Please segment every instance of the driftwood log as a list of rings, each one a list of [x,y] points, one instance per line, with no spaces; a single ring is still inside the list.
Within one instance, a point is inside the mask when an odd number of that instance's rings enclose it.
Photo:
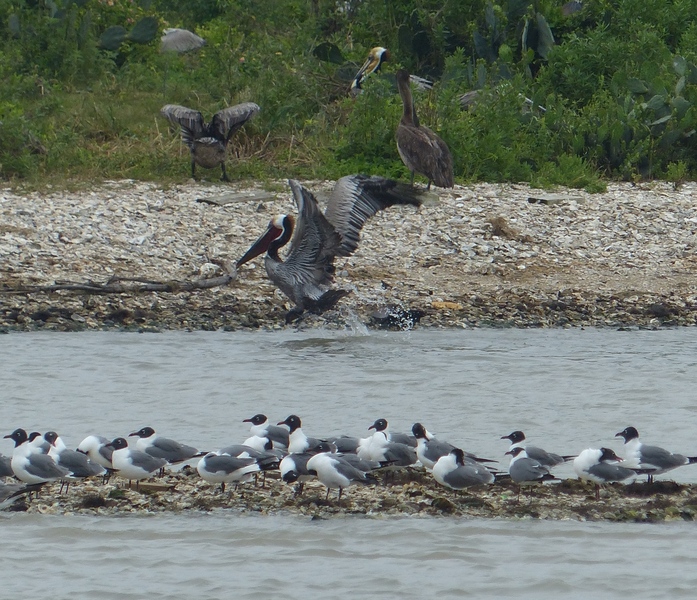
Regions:
[[[30,286],[24,285],[0,287],[0,293],[11,294],[36,293],[41,292],[48,293],[60,291],[78,292],[92,294],[142,293],[151,292],[182,292],[206,289],[228,285],[237,279],[237,273],[235,265],[212,259],[209,261],[223,268],[224,275],[190,281],[176,281],[160,282],[142,278],[113,276],[104,283],[91,281],[83,282],[58,281],[54,284]]]

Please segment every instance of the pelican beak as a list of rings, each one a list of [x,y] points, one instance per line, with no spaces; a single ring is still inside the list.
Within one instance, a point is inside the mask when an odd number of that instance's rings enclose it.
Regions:
[[[352,83],[351,88],[352,90],[361,87],[361,83],[365,75],[376,72],[380,67],[383,61],[388,60],[390,55],[387,49],[380,47],[375,47],[370,52],[368,58],[356,74]]]
[[[273,219],[269,224],[268,228],[240,259],[237,261],[237,268],[253,259],[263,253],[266,252],[273,241],[278,239],[283,233],[283,229],[276,224],[277,219]]]

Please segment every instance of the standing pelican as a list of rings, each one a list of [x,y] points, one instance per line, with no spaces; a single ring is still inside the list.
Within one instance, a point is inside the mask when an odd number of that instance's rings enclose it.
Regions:
[[[361,229],[368,219],[379,211],[395,204],[410,204],[418,207],[421,203],[420,193],[409,186],[382,177],[357,174],[346,176],[338,180],[330,196],[325,213],[321,212],[315,196],[295,180],[288,180],[298,207],[297,228],[292,215],[278,215],[272,219],[266,231],[237,262],[237,268],[266,251],[265,265],[269,279],[297,305],[286,316],[287,323],[297,319],[307,310],[317,313],[330,309],[343,297],[348,294],[347,290],[330,288],[333,278],[335,256],[350,256],[357,249]],[[291,240],[290,250],[284,262],[279,256],[278,251]]]
[[[229,181],[225,168],[226,148],[232,136],[248,121],[259,112],[260,107],[251,101],[220,110],[213,117],[209,123],[205,123],[200,112],[183,106],[170,104],[164,106],[159,112],[174,125],[180,125],[183,142],[189,147],[191,154],[191,173],[194,180],[196,164],[208,169],[221,166],[222,171],[222,181]]]
[[[445,142],[429,128],[420,125],[417,117],[409,84],[409,73],[401,68],[396,75],[398,88],[403,104],[403,114],[396,132],[397,148],[403,162],[411,172],[411,182],[413,186],[415,172],[419,172],[428,178],[428,190],[432,181],[439,187],[449,188],[454,186],[452,156]]]
[[[365,62],[356,74],[353,80],[349,91],[352,96],[356,96],[362,92],[362,84],[366,77],[373,73],[378,72],[384,62],[389,60],[391,56],[389,50],[383,47],[378,46],[371,49]],[[428,90],[433,87],[433,82],[423,78],[411,74],[409,77],[411,83],[415,84],[419,89]]]

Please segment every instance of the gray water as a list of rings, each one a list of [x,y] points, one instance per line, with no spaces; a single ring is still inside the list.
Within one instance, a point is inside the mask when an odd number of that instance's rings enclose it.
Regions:
[[[72,447],[91,432],[115,438],[149,424],[162,434],[209,450],[246,438],[249,430],[241,420],[262,411],[278,422],[292,412],[301,415],[305,432],[317,436],[345,433],[362,436],[377,417],[387,418],[393,431],[407,431],[417,419],[439,436],[481,455],[500,459],[507,448],[501,436],[523,428],[531,442],[567,455],[599,444],[614,447],[621,456],[621,441],[613,435],[631,423],[647,442],[696,455],[694,395],[697,329],[667,331],[545,330],[414,331],[409,333],[339,332],[109,334],[105,333],[4,335],[0,337],[0,434],[19,426],[40,430],[56,429]],[[157,598],[374,597],[430,598],[483,597],[550,598],[694,596],[696,548],[691,522],[654,525],[433,518],[342,518],[318,522],[295,516],[242,516],[230,514],[173,515],[146,517],[55,517],[7,513],[0,515],[1,596],[37,595],[58,598],[102,597]],[[697,482],[697,465],[673,471],[671,479]],[[1,440],[0,453],[12,453],[9,440]]]

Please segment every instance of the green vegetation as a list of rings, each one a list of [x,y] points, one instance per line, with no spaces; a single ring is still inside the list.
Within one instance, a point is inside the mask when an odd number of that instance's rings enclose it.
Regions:
[[[561,5],[557,0],[344,0],[0,0],[0,179],[31,184],[123,177],[165,181],[186,180],[189,172],[188,152],[158,113],[164,103],[177,103],[201,110],[206,118],[227,105],[254,100],[263,111],[234,138],[229,170],[232,179],[335,178],[348,173],[365,172],[407,178],[393,139],[402,106],[389,75],[400,66],[437,82],[432,91],[415,91],[420,120],[441,134],[453,151],[457,181],[526,181],[538,186],[565,185],[601,190],[605,178],[631,179],[660,178],[677,183],[696,176],[697,0],[588,0]],[[392,55],[381,76],[367,79],[357,99],[346,95],[350,81],[372,46],[388,46]],[[159,53],[159,37],[165,27],[187,27],[208,41],[202,49],[185,54]],[[471,89],[478,92],[468,108],[462,109],[460,97]],[[200,171],[200,176],[216,180],[219,171]]]

